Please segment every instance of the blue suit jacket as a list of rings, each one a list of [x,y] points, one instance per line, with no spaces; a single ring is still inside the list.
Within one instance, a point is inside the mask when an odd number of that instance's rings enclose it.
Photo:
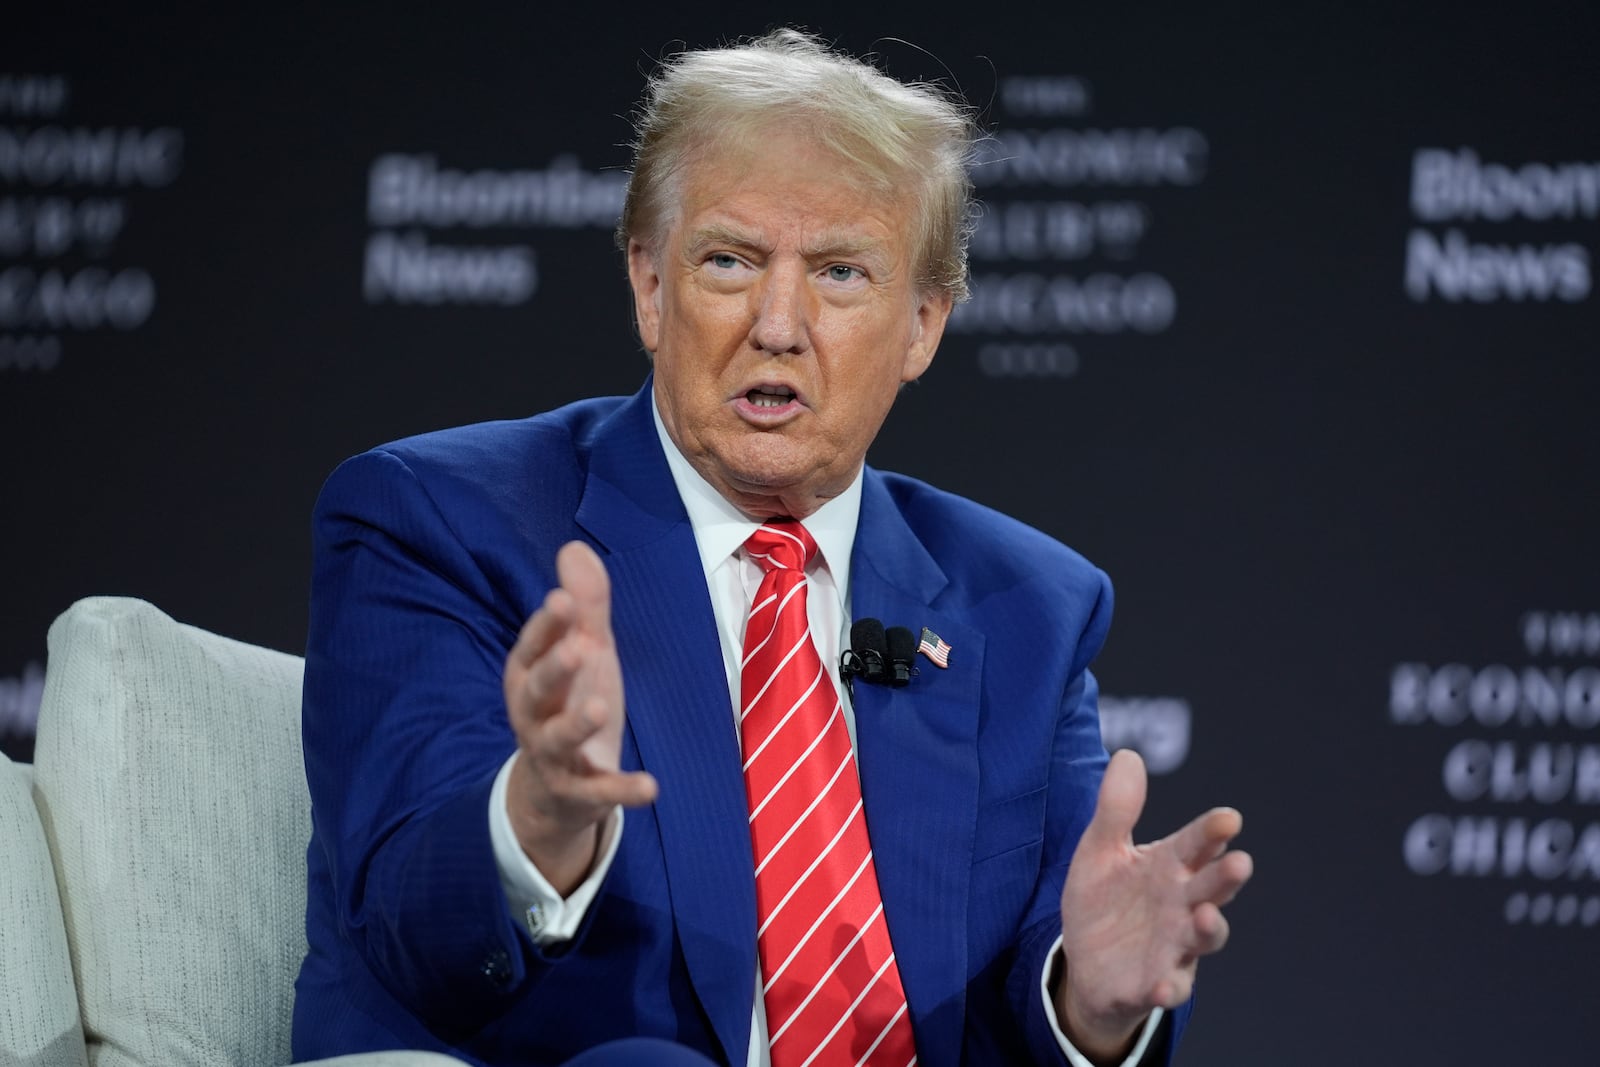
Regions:
[[[633,398],[588,401],[523,421],[474,425],[403,441],[347,461],[329,480],[318,503],[304,710],[305,759],[313,802],[307,931],[310,948],[298,985],[293,1035],[298,1058],[388,1047],[433,1048],[486,1064],[557,1063],[601,1041],[634,1034],[672,1038],[727,1064],[745,1063],[756,964],[753,871],[737,738],[710,603],[692,532],[652,425],[647,385]],[[1105,637],[1112,597],[1104,575],[1057,542],[1008,518],[920,483],[868,469],[850,582],[853,615],[938,632],[953,648],[948,670],[926,663],[906,688],[855,687],[858,763],[882,895],[923,1065],[1062,1062],[1040,1005],[1039,976],[1059,926],[1059,895],[1071,852],[1092,811],[1105,760],[1089,663]],[[593,544],[609,569],[628,714],[621,761],[659,778],[659,801],[628,816],[617,858],[576,939],[552,952],[535,946],[502,895],[487,825],[492,778],[514,747],[500,690],[503,660],[521,626],[553,585],[555,549],[575,537]],[[1186,1008],[1163,1036],[1173,1044]]]

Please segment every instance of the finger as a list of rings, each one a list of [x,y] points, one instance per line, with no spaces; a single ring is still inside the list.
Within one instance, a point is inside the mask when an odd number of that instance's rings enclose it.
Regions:
[[[610,590],[609,577],[601,560],[590,546],[580,541],[572,541],[563,546],[557,554],[557,570],[561,585],[573,598],[575,623],[591,634],[610,634]]]
[[[571,822],[589,824],[602,818],[605,811],[615,806],[636,807],[653,802],[659,791],[657,780],[647,772],[585,772],[566,770],[547,775],[537,806],[547,814]]]
[[[1178,1008],[1188,1000],[1192,991],[1194,972],[1193,963],[1183,964],[1178,973],[1158,981],[1152,991],[1150,1001],[1153,1006],[1158,1006],[1169,1010]]]
[[[641,771],[633,772],[609,771],[581,778],[582,788],[587,799],[604,807],[619,805],[626,807],[640,807],[654,802],[659,793],[658,781],[648,772]]]
[[[1219,951],[1227,942],[1230,931],[1229,923],[1215,904],[1203,903],[1195,908],[1192,917],[1192,934],[1191,949],[1184,959],[1192,959]]]
[[[1205,866],[1191,878],[1186,888],[1187,898],[1192,905],[1207,901],[1221,907],[1230,902],[1253,874],[1253,858],[1247,853],[1238,850],[1227,853]]]
[[[1142,758],[1131,750],[1123,749],[1113,754],[1107,766],[1101,785],[1094,815],[1084,834],[1085,839],[1101,845],[1131,844],[1133,830],[1142,812],[1147,792],[1147,778]]]
[[[509,695],[509,710],[514,728],[520,735],[527,729],[552,718],[562,711],[574,679],[581,667],[583,657],[575,642],[569,639],[557,643],[532,663],[521,682]]]
[[[1242,829],[1242,817],[1237,810],[1230,808],[1214,808],[1193,820],[1175,833],[1170,839],[1178,858],[1192,870],[1197,870],[1220,856],[1230,842]]]
[[[538,656],[543,654],[568,631],[573,621],[574,606],[571,594],[563,589],[553,589],[547,595],[543,604],[524,624],[507,658],[508,669],[513,665],[526,670]]]

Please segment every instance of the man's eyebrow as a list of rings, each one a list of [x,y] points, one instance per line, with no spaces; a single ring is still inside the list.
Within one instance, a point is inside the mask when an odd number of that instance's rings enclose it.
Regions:
[[[720,223],[710,223],[698,228],[689,234],[685,248],[698,249],[710,245],[726,245],[739,248],[758,249],[764,247],[760,233],[754,234]]]
[[[886,244],[881,238],[855,232],[844,231],[820,234],[800,249],[801,255],[809,261],[830,261],[840,259],[865,259],[887,265],[892,256]],[[759,252],[769,251],[771,246],[762,233],[719,222],[709,222],[688,233],[684,248],[687,253],[696,254],[708,247],[722,246]]]
[[[839,233],[835,234],[824,234],[803,247],[802,254],[809,260],[843,258],[873,258],[888,259],[888,253],[883,240],[874,237],[858,234]]]

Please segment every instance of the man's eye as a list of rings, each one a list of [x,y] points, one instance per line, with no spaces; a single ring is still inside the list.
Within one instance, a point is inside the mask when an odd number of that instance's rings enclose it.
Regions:
[[[841,264],[828,266],[827,271],[830,280],[841,282],[849,282],[860,276],[861,272],[857,268]]]
[[[738,264],[738,259],[734,255],[727,253],[715,253],[709,257],[709,260],[714,267],[724,270],[730,270],[735,268]]]

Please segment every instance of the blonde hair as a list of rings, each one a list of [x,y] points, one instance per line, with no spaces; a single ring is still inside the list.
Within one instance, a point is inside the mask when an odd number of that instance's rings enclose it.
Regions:
[[[971,230],[972,186],[967,174],[977,133],[967,105],[956,95],[930,83],[902,83],[859,59],[830,49],[816,37],[793,29],[781,29],[732,46],[683,52],[664,61],[649,82],[635,121],[634,164],[617,233],[620,248],[635,238],[654,252],[675,220],[683,175],[691,164],[717,147],[778,126],[802,130],[854,168],[859,178],[884,194],[905,186],[914,190],[916,231],[913,235],[916,284],[920,292],[945,291],[957,302],[967,297],[967,242]]]

